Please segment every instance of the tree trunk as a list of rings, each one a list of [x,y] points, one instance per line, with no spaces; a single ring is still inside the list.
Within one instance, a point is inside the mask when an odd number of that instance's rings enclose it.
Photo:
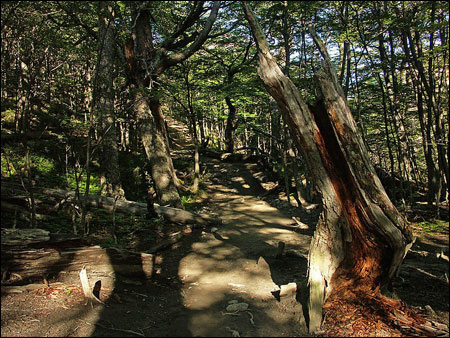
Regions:
[[[225,144],[226,148],[225,151],[229,153],[233,153],[234,151],[234,141],[233,136],[235,127],[234,122],[236,114],[236,108],[233,104],[230,97],[225,97],[225,100],[227,104],[229,112],[228,114],[226,126],[225,131]]]
[[[99,45],[99,56],[96,92],[97,98],[96,103],[99,117],[101,122],[102,150],[100,153],[101,172],[101,191],[104,196],[115,196],[124,197],[124,193],[121,186],[117,144],[117,133],[115,124],[114,113],[113,71],[114,61],[115,41],[113,27],[113,11],[111,6],[106,2],[99,2],[99,13],[100,29],[99,34],[100,38]]]
[[[164,71],[173,66],[182,62],[194,54],[205,42],[216,18],[221,2],[216,0],[213,4],[208,18],[203,28],[192,43],[187,46],[191,40],[185,38],[180,41],[180,48],[175,48],[174,52],[167,55],[167,51],[176,44],[175,40],[199,19],[202,12],[203,2],[199,2],[190,13],[179,30],[161,43],[161,48],[154,47],[151,21],[152,17],[149,4],[134,4],[134,23],[132,29],[133,40],[125,46],[124,55],[127,62],[127,71],[130,82],[136,85],[135,104],[141,137],[151,168],[151,173],[160,203],[182,208],[181,200],[177,189],[178,183],[170,154],[166,130],[160,104],[157,82]]]
[[[174,181],[174,171],[172,161],[168,152],[167,145],[167,140],[161,129],[157,128],[153,115],[150,109],[150,105],[144,93],[137,91],[135,99],[135,107],[137,114],[138,126],[139,134],[147,156],[151,169],[151,174],[159,202],[163,205],[169,205],[175,207],[182,207],[181,201],[176,187]]]
[[[270,116],[271,134],[274,138],[281,139],[280,134],[281,136],[281,121],[280,123],[281,114],[279,108],[278,108],[276,103],[272,99],[269,105],[270,112]],[[279,142],[274,142],[274,139],[271,139],[271,144],[270,153],[272,157],[276,158],[278,157],[280,152],[279,149]]]
[[[323,304],[333,291],[334,296],[345,298],[350,293],[371,293],[387,286],[399,267],[412,240],[411,232],[404,218],[400,215],[387,196],[372,166],[345,99],[342,88],[338,84],[336,74],[327,60],[322,69],[316,75],[316,81],[321,89],[323,97],[314,107],[308,107],[295,86],[282,72],[271,55],[265,36],[245,2],[241,2],[259,49],[259,62],[258,73],[267,89],[281,107],[283,116],[290,130],[296,146],[306,161],[318,191],[322,197],[322,210],[310,248],[308,264],[309,304],[309,331],[314,332],[320,329]],[[324,56],[324,48],[320,49]]]
[[[194,178],[192,188],[192,193],[197,194],[199,189],[200,171],[200,162],[199,147],[199,143],[197,139],[194,139],[194,148],[195,146],[194,155]]]
[[[134,40],[127,44],[124,49],[124,55],[127,62],[127,71],[130,82],[135,86],[134,107],[136,113],[138,133],[146,153],[151,169],[151,174],[158,199],[161,204],[179,208],[183,208],[177,188],[177,184],[175,172],[170,154],[167,133],[158,95],[157,74],[150,74],[151,70],[158,66],[159,52],[153,46],[152,26],[149,24],[151,15],[149,8],[142,8],[136,7],[135,17]]]

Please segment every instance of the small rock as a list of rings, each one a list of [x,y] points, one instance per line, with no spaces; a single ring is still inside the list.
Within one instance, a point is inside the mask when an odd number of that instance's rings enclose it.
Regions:
[[[230,312],[245,311],[247,310],[249,305],[246,303],[235,303],[227,306],[226,311]]]
[[[218,231],[219,229],[216,227],[212,227],[211,229],[211,233],[214,233]]]

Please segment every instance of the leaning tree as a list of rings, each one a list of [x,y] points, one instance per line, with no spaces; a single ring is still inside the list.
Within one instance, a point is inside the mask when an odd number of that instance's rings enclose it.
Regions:
[[[369,156],[360,136],[335,72],[330,63],[327,51],[318,36],[311,29],[311,33],[324,59],[323,66],[314,76],[321,93],[321,97],[314,106],[308,106],[291,80],[283,74],[272,55],[263,32],[247,3],[243,1],[242,6],[259,50],[258,61],[258,73],[268,91],[280,106],[283,116],[295,144],[305,160],[317,189],[322,198],[322,209],[310,248],[308,263],[308,275],[309,295],[308,308],[310,333],[319,330],[322,319],[322,308],[326,300],[332,296],[345,299],[351,295],[360,297],[377,294],[392,280],[413,240],[412,232],[405,219],[397,210],[388,197],[370,161]]]
[[[211,4],[204,1],[197,1],[187,6],[188,14],[169,32],[163,32],[155,31],[154,23],[156,22],[152,13],[155,9],[152,1],[130,2],[132,14],[131,26],[129,30],[131,37],[124,47],[123,51],[129,83],[133,87],[134,103],[138,125],[138,131],[148,159],[155,188],[159,201],[163,205],[167,204],[175,207],[182,208],[182,204],[177,189],[178,183],[170,154],[168,139],[164,116],[161,109],[160,94],[159,90],[161,78],[168,69],[182,62],[192,56],[203,44],[209,36],[212,26],[216,19],[220,5],[220,1],[216,1]],[[201,17],[209,11],[209,17],[203,23]],[[197,30],[200,25],[201,30]]]

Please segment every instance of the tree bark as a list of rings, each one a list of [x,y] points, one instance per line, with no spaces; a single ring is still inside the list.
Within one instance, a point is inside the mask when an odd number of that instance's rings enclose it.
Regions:
[[[167,204],[174,207],[183,208],[177,188],[179,184],[177,180],[170,153],[167,134],[161,109],[158,90],[158,82],[162,74],[169,68],[185,60],[194,54],[206,40],[216,18],[220,5],[220,1],[215,1],[205,25],[200,33],[175,41],[181,36],[185,35],[187,30],[199,19],[202,13],[204,3],[200,2],[195,5],[185,19],[171,36],[161,43],[159,48],[154,47],[152,31],[150,7],[146,4],[134,6],[134,24],[132,30],[133,40],[125,46],[124,55],[127,62],[127,71],[130,82],[135,85],[135,108],[139,125],[140,134],[151,168],[151,173],[158,199],[161,204]]]
[[[114,16],[112,6],[106,2],[99,2],[99,35],[100,39],[98,48],[100,56],[98,66],[96,92],[97,98],[96,103],[101,125],[102,149],[100,153],[101,172],[101,191],[103,195],[108,196],[124,198],[124,193],[121,185],[117,144],[117,133],[115,124],[114,113],[113,70],[115,53],[115,42],[113,22]]]
[[[136,11],[135,36],[134,42],[126,48],[125,56],[128,61],[129,77],[135,86],[134,108],[136,113],[138,125],[138,132],[149,162],[152,177],[158,200],[161,204],[179,208],[183,208],[177,187],[177,180],[170,153],[166,130],[158,96],[156,82],[157,76],[148,73],[158,64],[159,52],[153,48],[153,39],[150,21],[150,13],[148,8],[141,8]]]
[[[323,97],[314,107],[308,107],[295,86],[282,72],[272,57],[263,32],[246,3],[241,3],[259,49],[258,73],[267,89],[281,107],[283,116],[290,130],[296,146],[306,161],[318,191],[322,197],[322,210],[310,248],[308,264],[309,304],[309,331],[314,332],[320,329],[323,304],[332,293],[337,297],[345,298],[348,293],[371,293],[388,285],[401,263],[412,240],[411,231],[406,222],[390,201],[376,174],[357,130],[355,122],[347,105],[342,88],[338,85],[337,75],[331,67],[326,50],[320,40],[314,39],[325,59],[323,67],[316,75],[315,79],[321,90]]]
[[[235,127],[234,122],[236,115],[236,108],[233,104],[230,97],[226,96],[225,100],[227,104],[229,112],[228,114],[226,126],[225,131],[225,147],[226,145],[225,151],[229,153],[233,153],[234,151],[234,141],[233,136]]]

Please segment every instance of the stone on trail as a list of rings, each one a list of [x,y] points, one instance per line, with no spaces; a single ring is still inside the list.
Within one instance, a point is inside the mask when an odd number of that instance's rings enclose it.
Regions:
[[[245,311],[247,310],[249,305],[246,303],[235,303],[227,306],[226,311],[230,312]]]

